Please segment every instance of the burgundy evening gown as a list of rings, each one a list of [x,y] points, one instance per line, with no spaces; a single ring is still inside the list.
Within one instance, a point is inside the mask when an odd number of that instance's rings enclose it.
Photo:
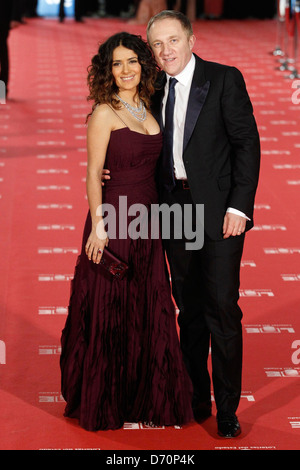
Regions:
[[[176,319],[165,262],[161,238],[147,239],[126,237],[109,240],[109,249],[129,264],[130,270],[128,277],[122,280],[115,280],[98,265],[89,260],[85,253],[85,245],[91,229],[91,220],[89,212],[84,229],[81,254],[78,259],[72,284],[68,315],[61,339],[62,352],[60,361],[61,371],[62,395],[66,402],[65,416],[78,418],[81,426],[88,430],[99,430],[118,429],[126,422],[152,423],[157,426],[168,425],[182,425],[194,419],[191,406],[192,386],[183,363],[176,327]],[[149,209],[151,204],[158,204],[158,199],[155,182],[155,170],[162,144],[162,133],[154,135],[141,134],[125,127],[111,132],[105,165],[111,172],[111,178],[103,189],[103,202],[114,205],[118,219],[119,196],[126,196],[128,209],[132,204],[142,204]],[[136,217],[128,217],[128,224]]]

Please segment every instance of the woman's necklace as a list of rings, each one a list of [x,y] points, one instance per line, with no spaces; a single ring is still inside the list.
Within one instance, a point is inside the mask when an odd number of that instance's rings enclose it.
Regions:
[[[136,119],[141,122],[145,121],[146,117],[146,109],[142,100],[140,100],[140,104],[138,108],[132,106],[121,98],[121,97],[116,94],[115,95],[124,106],[134,117]]]

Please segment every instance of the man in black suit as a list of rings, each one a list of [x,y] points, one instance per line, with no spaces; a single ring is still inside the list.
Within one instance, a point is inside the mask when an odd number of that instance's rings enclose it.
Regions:
[[[212,378],[217,412],[218,434],[224,437],[235,437],[242,431],[236,415],[241,393],[242,359],[242,313],[238,304],[241,260],[245,234],[253,225],[253,206],[258,180],[260,160],[260,143],[252,107],[242,75],[236,68],[205,61],[192,52],[195,39],[190,22],[182,13],[174,11],[160,13],[150,20],[147,29],[147,37],[158,64],[163,71],[161,89],[156,92],[154,99],[154,114],[164,128],[169,81],[174,76],[177,80],[175,84],[175,102],[171,151],[164,148],[159,172],[160,180],[161,203],[176,204],[204,205],[204,243],[202,248],[197,250],[187,250],[185,237],[178,239],[175,232],[165,243],[171,273],[172,289],[179,311],[180,340],[184,358],[194,387],[193,408],[196,421],[201,421],[211,415],[211,389],[207,361],[211,342]],[[164,141],[169,132],[165,129]]]
[[[8,1],[1,1],[0,4],[0,80],[5,83],[6,91],[6,95],[8,94],[9,74],[9,60],[8,39],[10,30],[20,24],[21,18],[20,6],[18,0],[12,0]]]
[[[83,8],[82,0],[75,0],[74,5],[74,13],[75,21],[78,22],[82,22]],[[64,0],[60,0],[59,7],[59,21],[62,22],[64,21],[65,17]]]

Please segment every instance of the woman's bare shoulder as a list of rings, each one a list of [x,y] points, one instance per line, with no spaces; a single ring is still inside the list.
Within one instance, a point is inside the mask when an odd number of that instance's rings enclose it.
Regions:
[[[113,124],[114,114],[110,106],[109,105],[104,103],[105,104],[101,104],[97,105],[89,119],[88,123],[88,127],[90,128],[96,126],[96,127],[101,126],[109,127],[111,128]]]

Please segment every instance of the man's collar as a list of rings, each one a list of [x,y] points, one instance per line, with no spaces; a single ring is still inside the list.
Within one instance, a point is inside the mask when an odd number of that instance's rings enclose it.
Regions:
[[[186,66],[178,75],[174,76],[182,85],[186,86],[190,80],[195,68],[195,62],[196,62],[194,54],[192,54],[191,58],[187,65]],[[169,81],[170,76],[167,74],[166,73],[167,81]]]

